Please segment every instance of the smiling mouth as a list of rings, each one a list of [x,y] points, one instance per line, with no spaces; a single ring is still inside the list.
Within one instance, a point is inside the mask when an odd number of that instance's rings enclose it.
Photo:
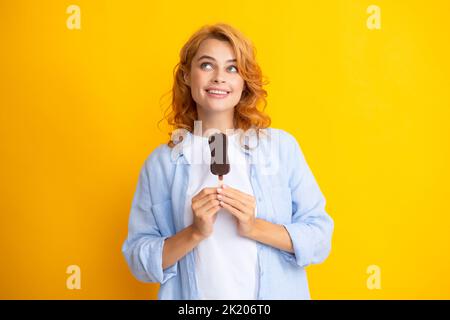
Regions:
[[[206,92],[208,97],[214,99],[224,99],[229,96],[230,91],[221,90],[215,89],[207,89],[205,90]]]
[[[205,90],[207,93],[215,95],[226,95],[230,93],[229,91],[219,90],[213,90],[215,89],[207,90],[209,89]]]

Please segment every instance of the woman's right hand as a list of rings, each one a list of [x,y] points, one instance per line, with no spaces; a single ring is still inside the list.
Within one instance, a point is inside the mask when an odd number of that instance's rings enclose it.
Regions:
[[[213,230],[213,225],[217,217],[217,213],[221,207],[219,204],[217,188],[203,188],[200,192],[193,197],[192,200],[193,222],[192,226],[195,233],[202,238],[206,238],[212,234]]]

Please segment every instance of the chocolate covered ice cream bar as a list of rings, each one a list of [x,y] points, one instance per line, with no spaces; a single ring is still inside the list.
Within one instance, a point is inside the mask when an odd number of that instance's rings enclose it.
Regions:
[[[227,149],[227,138],[226,134],[222,133],[217,133],[210,136],[208,140],[209,141],[209,145],[211,152],[211,162],[210,169],[212,174],[219,176],[219,180],[224,175],[228,174],[230,170],[230,165],[228,160]]]

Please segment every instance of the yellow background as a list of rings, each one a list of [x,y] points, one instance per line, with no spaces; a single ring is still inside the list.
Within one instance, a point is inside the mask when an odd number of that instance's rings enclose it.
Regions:
[[[172,86],[172,69],[177,62],[179,49],[196,29],[205,23],[226,22],[236,26],[256,44],[260,66],[270,81],[267,111],[273,119],[273,127],[285,129],[296,136],[327,200],[327,209],[336,222],[332,253],[326,263],[308,268],[311,293],[314,299],[353,299],[450,298],[450,220],[449,191],[450,83],[448,1],[255,1],[229,0],[225,6],[208,1],[2,1],[0,5],[1,48],[0,52],[1,226],[0,298],[81,299],[156,298],[158,284],[142,284],[131,276],[121,252],[121,246],[126,236],[129,211],[141,165],[153,149],[167,139],[166,126],[156,127],[169,100],[161,97]],[[81,30],[68,30],[66,7],[75,3],[81,7]],[[81,268],[81,290],[68,290],[66,268],[73,263]],[[368,30],[366,8],[372,4],[381,7],[381,30]],[[369,290],[366,285],[368,265],[378,265],[381,270],[381,290]]]

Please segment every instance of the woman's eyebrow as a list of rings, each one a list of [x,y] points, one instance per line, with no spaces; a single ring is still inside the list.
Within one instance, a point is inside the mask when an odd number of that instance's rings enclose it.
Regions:
[[[210,56],[206,55],[203,55],[196,60],[198,61],[202,59],[209,59],[215,61],[216,61],[216,59]],[[227,62],[235,62],[238,60],[234,59],[231,59],[227,60]]]

